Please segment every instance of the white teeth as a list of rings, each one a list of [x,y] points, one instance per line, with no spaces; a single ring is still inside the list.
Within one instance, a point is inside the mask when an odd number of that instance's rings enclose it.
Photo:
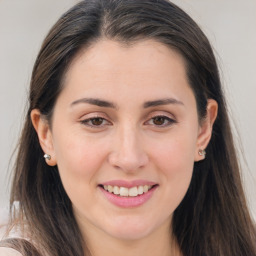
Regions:
[[[119,193],[119,187],[115,186],[114,185],[113,192],[114,194],[118,195]]]
[[[139,195],[143,194],[144,190],[143,192],[143,186],[139,186],[138,189],[138,193]]]
[[[137,186],[130,188],[122,187],[107,185],[105,185],[103,186],[105,190],[111,193],[114,193],[115,195],[119,195],[123,197],[135,197],[144,193],[148,192],[149,189],[153,187],[149,185],[140,186],[136,187]]]
[[[129,191],[128,188],[122,187],[120,187],[119,192],[120,192],[120,196],[128,196],[129,195]]]
[[[143,191],[144,193],[148,192],[149,187],[146,185],[143,186]]]
[[[137,187],[133,187],[129,189],[129,196],[134,197],[138,195],[138,191]]]
[[[113,191],[113,187],[110,185],[108,185],[108,189],[107,189],[111,194]]]

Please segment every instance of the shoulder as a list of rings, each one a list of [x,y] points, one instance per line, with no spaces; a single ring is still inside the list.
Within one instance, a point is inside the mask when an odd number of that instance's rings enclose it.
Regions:
[[[0,256],[22,256],[22,254],[15,250],[11,248],[4,247],[0,247]]]

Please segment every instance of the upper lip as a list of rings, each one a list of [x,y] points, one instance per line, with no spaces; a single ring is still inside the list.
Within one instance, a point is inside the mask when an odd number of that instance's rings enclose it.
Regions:
[[[119,180],[109,180],[111,181],[107,181],[100,184],[101,185],[108,185],[122,187],[130,188],[133,187],[138,186],[151,185],[149,186],[157,185],[157,183],[155,182],[144,180],[135,180],[131,181]]]

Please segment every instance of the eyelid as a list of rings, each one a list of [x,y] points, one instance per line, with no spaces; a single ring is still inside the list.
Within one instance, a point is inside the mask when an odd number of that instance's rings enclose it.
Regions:
[[[108,117],[106,117],[106,115],[102,113],[89,113],[91,114],[83,115],[79,120],[79,121],[81,124],[91,128],[103,128],[107,125],[111,125],[112,123],[110,122]],[[99,118],[97,119],[103,119],[104,122],[107,122],[107,124],[96,125],[90,124],[88,123],[91,121],[95,119]]]
[[[83,115],[80,119],[79,117],[79,121],[81,124],[90,128],[96,128],[100,129],[113,124],[110,120],[110,119],[105,113],[99,112],[93,112]],[[143,124],[153,126],[159,128],[163,128],[168,127],[176,123],[177,123],[177,121],[173,114],[168,113],[161,111],[153,111],[155,112],[149,114],[147,119],[146,120]],[[150,121],[153,121],[151,120],[158,117],[161,117],[165,119],[165,123],[166,121],[169,123],[160,125],[154,124],[149,124]],[[98,118],[103,120],[103,124],[95,125],[90,123],[93,119],[97,119]]]
[[[166,111],[152,111],[152,112],[148,114],[148,118],[146,119],[148,119],[160,116],[165,117],[166,117],[173,120],[177,120],[174,114],[170,113]]]
[[[97,111],[90,111],[92,112],[84,113],[79,118],[79,120],[85,119],[96,118],[102,118],[106,119],[110,118],[103,112]]]
[[[155,127],[163,128],[168,127],[176,123],[177,123],[177,121],[175,117],[173,115],[169,114],[156,112],[157,113],[153,112],[155,113],[151,113],[147,119],[147,121],[143,123],[145,124],[149,123],[152,119],[159,117],[165,118],[165,119],[170,122],[169,123],[164,125],[158,125],[150,124],[153,125]]]

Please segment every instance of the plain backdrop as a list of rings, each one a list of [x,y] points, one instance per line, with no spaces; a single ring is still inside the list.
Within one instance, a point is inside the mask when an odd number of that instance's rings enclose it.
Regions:
[[[256,106],[256,0],[174,0],[174,2],[185,10],[195,19],[206,34],[213,45],[220,68],[223,83],[227,98],[233,126],[235,129],[234,134],[237,144],[244,153],[240,155],[242,167],[242,175],[251,211],[256,216]],[[78,1],[74,0],[0,0],[0,131],[0,208],[8,207],[8,201],[10,184],[9,179],[12,168],[12,162],[11,157],[17,143],[23,122],[31,70],[42,41],[50,28],[61,14]]]

